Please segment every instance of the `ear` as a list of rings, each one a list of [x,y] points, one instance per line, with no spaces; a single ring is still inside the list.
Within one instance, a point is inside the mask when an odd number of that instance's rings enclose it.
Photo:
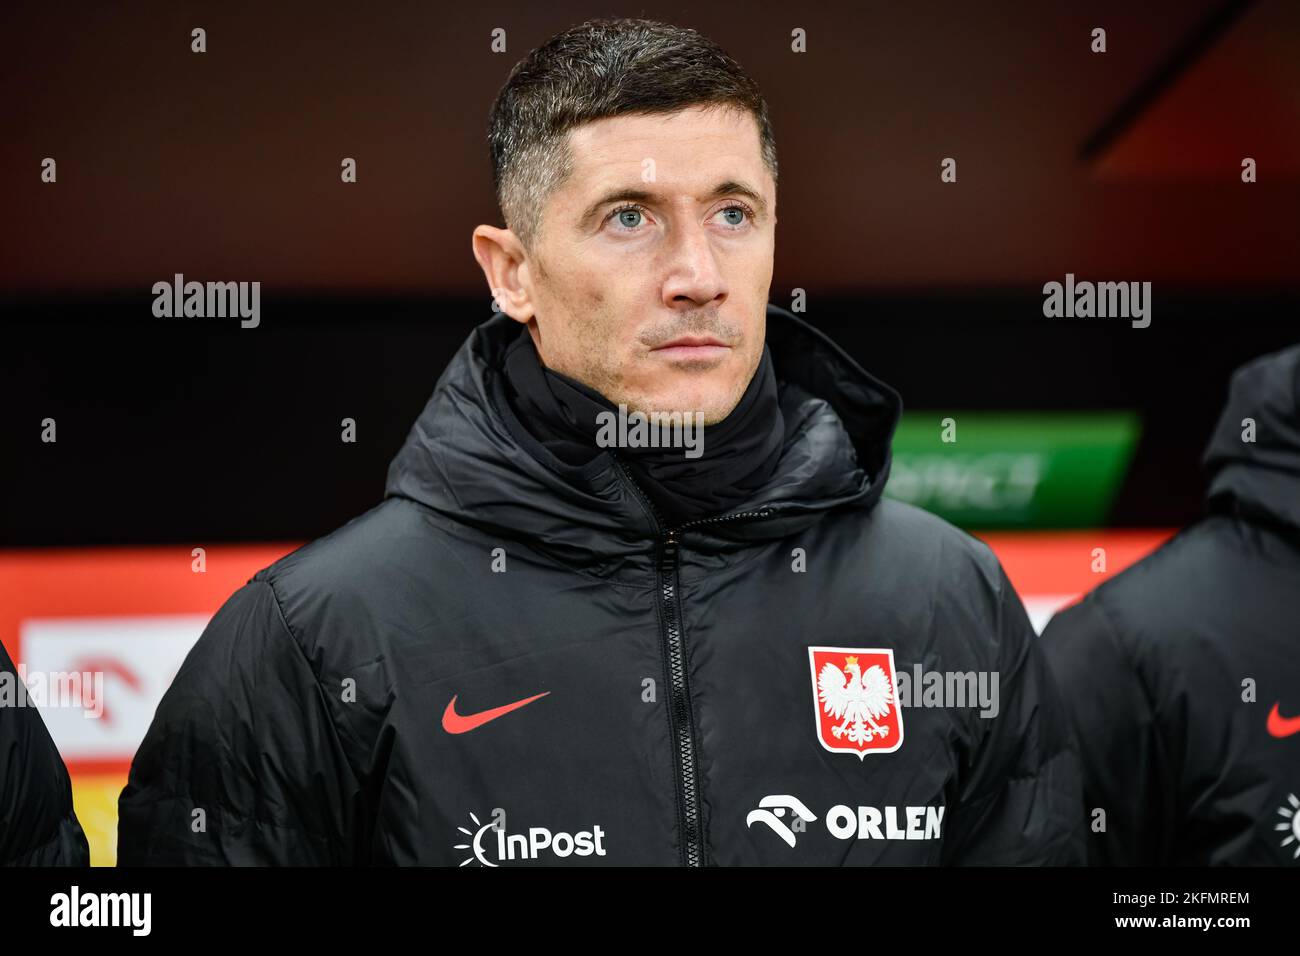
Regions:
[[[472,233],[472,251],[486,278],[497,308],[516,321],[527,324],[535,314],[528,285],[528,270],[522,244],[512,230],[479,224]]]

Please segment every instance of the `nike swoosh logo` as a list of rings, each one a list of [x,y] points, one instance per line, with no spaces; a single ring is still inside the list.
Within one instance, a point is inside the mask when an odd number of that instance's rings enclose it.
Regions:
[[[442,718],[442,725],[445,731],[452,734],[465,733],[549,694],[547,691],[504,705],[470,715],[460,715],[455,712],[456,695],[449,701]]]
[[[1275,703],[1268,716],[1267,725],[1268,733],[1277,738],[1284,738],[1300,732],[1300,716],[1285,718],[1281,716],[1278,703]]]

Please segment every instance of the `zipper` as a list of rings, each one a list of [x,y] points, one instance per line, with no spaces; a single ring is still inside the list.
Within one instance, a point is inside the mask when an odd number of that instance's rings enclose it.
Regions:
[[[652,518],[658,540],[657,580],[660,606],[661,640],[668,681],[670,734],[673,744],[677,786],[676,790],[678,823],[681,836],[680,855],[683,866],[703,867],[705,853],[696,764],[695,732],[689,687],[684,633],[677,576],[680,556],[679,532],[689,527],[750,517],[766,517],[772,513],[769,508],[692,520],[674,528],[663,530],[664,521],[653,502],[637,483],[616,453],[614,459],[625,479],[646,506]]]

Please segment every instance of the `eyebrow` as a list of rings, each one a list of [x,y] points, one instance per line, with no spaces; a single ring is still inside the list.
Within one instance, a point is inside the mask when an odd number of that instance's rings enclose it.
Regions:
[[[605,206],[615,202],[626,201],[651,202],[660,197],[658,193],[643,188],[631,187],[619,187],[606,192],[585,209],[578,223],[580,228],[585,228],[596,214]],[[759,192],[743,182],[735,180],[726,180],[719,183],[699,199],[704,203],[724,196],[735,195],[743,196],[753,204],[760,215],[766,215],[768,203]]]

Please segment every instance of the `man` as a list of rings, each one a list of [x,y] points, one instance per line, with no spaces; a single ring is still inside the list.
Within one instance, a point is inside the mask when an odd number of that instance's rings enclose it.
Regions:
[[[26,686],[4,647],[0,643],[0,866],[89,866],[89,845],[73,808],[72,792],[68,772],[37,708],[27,696]]]
[[[1051,620],[1041,639],[1072,713],[1084,762],[1085,802],[1093,821],[1088,843],[1089,862],[1113,865],[1247,865],[1300,863],[1300,537],[1300,345],[1247,363],[1234,374],[1229,397],[1206,453],[1210,515]]]
[[[928,514],[881,499],[900,399],[818,332],[768,302],[776,216],[774,144],[762,95],[732,59],[697,32],[646,21],[600,20],[561,33],[516,66],[492,109],[490,143],[498,196],[508,228],[478,227],[472,245],[502,313],[479,327],[452,361],[390,470],[384,504],[260,573],[215,616],[161,704],[121,798],[121,863],[725,864],[1050,863],[1082,861],[1079,774],[1068,725],[1020,602],[988,548]],[[906,678],[923,671],[994,678],[993,706],[965,705],[902,708]],[[669,447],[645,438],[647,416],[676,415]]]

